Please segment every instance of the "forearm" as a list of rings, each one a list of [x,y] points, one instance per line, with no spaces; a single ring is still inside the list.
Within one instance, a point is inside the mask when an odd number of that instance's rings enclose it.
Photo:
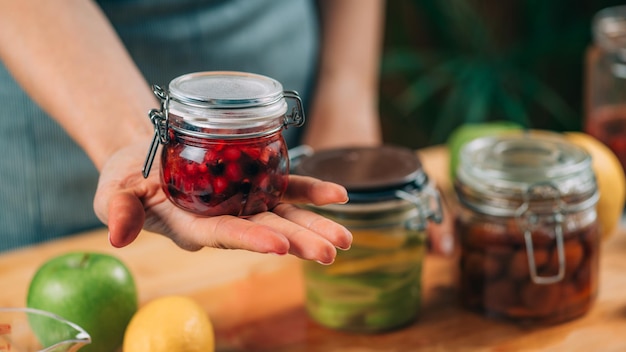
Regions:
[[[384,0],[327,0],[320,2],[322,22],[322,43],[318,84],[312,107],[313,118],[307,122],[309,131],[305,137],[305,143],[323,147],[331,147],[339,143],[355,143],[371,145],[380,142],[381,138],[378,115],[378,98],[379,70],[384,19]],[[345,138],[346,135],[359,136],[358,140],[354,137]]]
[[[80,0],[39,1],[23,0],[0,0],[0,58],[17,81],[32,99],[65,128],[70,135],[87,153],[98,169],[118,149],[140,138],[147,139],[152,132],[151,125],[146,115],[148,110],[157,104],[147,84],[127,53],[115,32],[97,6],[90,1]]]

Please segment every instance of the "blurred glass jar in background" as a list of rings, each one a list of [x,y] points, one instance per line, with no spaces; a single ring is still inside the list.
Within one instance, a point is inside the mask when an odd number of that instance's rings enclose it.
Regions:
[[[553,324],[573,319],[587,312],[595,298],[597,289],[600,238],[595,207],[598,197],[597,186],[592,168],[590,155],[558,134],[529,134],[477,138],[462,147],[455,188],[460,204],[455,230],[461,243],[460,272],[460,297],[464,306],[490,317],[503,318],[514,322],[536,324]]]
[[[312,262],[304,263],[307,311],[315,321],[330,328],[359,332],[378,332],[401,327],[411,323],[418,315],[421,303],[421,281],[422,265],[426,249],[426,228],[428,221],[441,222],[441,210],[438,192],[431,185],[422,168],[420,160],[413,151],[398,147],[385,146],[378,148],[354,148],[325,150],[304,158],[296,169],[296,173],[315,177],[344,185],[349,193],[350,201],[346,204],[331,205],[320,207],[309,206],[312,210],[346,226],[353,233],[353,244],[349,250],[339,252],[334,263],[327,266]]]
[[[586,60],[585,108],[585,117],[584,130],[607,145],[617,156],[626,171],[626,5],[606,8],[595,14],[592,23],[592,29],[594,41],[587,51]]]

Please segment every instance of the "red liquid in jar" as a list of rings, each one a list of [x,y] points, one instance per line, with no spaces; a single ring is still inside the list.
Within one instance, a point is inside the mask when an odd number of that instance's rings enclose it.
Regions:
[[[586,121],[585,131],[599,140],[609,147],[616,155],[625,171],[626,171],[626,105],[616,105],[612,106],[605,106],[594,110]]]
[[[161,174],[163,190],[171,201],[182,209],[206,216],[225,215],[246,216],[269,210],[278,204],[287,186],[289,165],[286,146],[280,132],[253,139],[234,139],[224,140],[206,139],[177,134],[170,131],[170,142],[165,146],[162,156]]]

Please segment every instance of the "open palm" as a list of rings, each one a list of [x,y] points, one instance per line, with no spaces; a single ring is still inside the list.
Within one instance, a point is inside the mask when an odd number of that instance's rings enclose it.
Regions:
[[[284,200],[271,210],[243,218],[228,215],[209,217],[198,216],[180,209],[168,200],[161,188],[158,170],[160,165],[156,157],[153,171],[147,179],[143,178],[141,171],[148,145],[148,141],[131,145],[115,153],[102,168],[94,202],[95,213],[108,226],[111,245],[122,247],[132,243],[142,229],[167,236],[183,249],[194,251],[204,247],[243,249],[263,253],[285,254],[290,253],[299,257],[324,263],[330,263],[334,260],[337,248],[346,249],[350,247],[352,236],[346,228],[321,216],[298,207],[295,203],[312,203],[318,205],[347,202],[347,192],[342,186],[307,177],[291,175]]]

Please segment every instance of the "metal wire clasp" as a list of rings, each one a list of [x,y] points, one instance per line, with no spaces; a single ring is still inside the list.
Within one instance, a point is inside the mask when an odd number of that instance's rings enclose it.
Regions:
[[[169,143],[168,125],[169,115],[168,117],[169,101],[169,96],[167,92],[158,85],[153,85],[152,88],[154,93],[161,102],[161,106],[160,110],[155,109],[151,109],[148,115],[154,126],[154,135],[146,158],[142,170],[143,177],[148,178],[159,144],[165,144]]]
[[[421,191],[419,195],[403,190],[399,190],[395,191],[395,196],[411,203],[418,209],[418,216],[411,221],[409,225],[411,229],[420,231],[426,229],[427,221],[430,220],[436,223],[441,223],[443,218],[442,211],[442,206],[441,199],[438,192],[433,187],[427,187]]]
[[[285,114],[283,122],[283,126],[286,128],[291,125],[293,125],[296,127],[301,127],[305,121],[305,117],[303,105],[302,101],[299,95],[296,91],[283,91],[283,95],[285,99],[294,99],[297,105],[293,107],[290,114]]]
[[[532,281],[536,284],[551,284],[561,281],[565,275],[565,260],[563,230],[564,213],[564,204],[559,191],[557,187],[551,183],[543,183],[530,186],[524,194],[524,202],[517,210],[515,216],[519,226],[524,232],[524,237],[528,261],[529,271]],[[532,237],[532,230],[539,222],[539,215],[532,211],[529,206],[530,196],[534,190],[540,188],[543,190],[550,190],[556,193],[556,200],[552,214],[554,221],[554,226],[558,264],[559,266],[557,274],[552,276],[540,276],[537,271],[534,253],[534,249]]]

